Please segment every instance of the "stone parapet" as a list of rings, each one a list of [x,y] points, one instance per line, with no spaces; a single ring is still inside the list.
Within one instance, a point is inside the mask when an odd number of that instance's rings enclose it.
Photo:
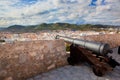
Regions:
[[[42,40],[40,41],[34,41],[18,42],[2,44],[0,46],[0,80],[23,80],[29,77],[31,77],[39,73],[46,72],[50,70],[67,64],[67,60],[66,62],[67,57],[65,49],[64,41],[62,40]]]

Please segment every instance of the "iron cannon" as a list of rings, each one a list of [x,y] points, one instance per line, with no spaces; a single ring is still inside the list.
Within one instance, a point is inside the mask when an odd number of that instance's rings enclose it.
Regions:
[[[105,43],[91,41],[78,39],[68,37],[64,36],[57,35],[56,38],[57,39],[62,39],[66,42],[71,44],[70,47],[70,55],[67,59],[67,60],[70,65],[74,65],[79,64],[85,62],[87,62],[92,67],[94,74],[98,76],[102,76],[108,71],[112,71],[116,66],[120,66],[120,62],[119,64],[114,58],[113,60],[112,56],[109,56],[108,53],[112,53],[112,51],[109,44]]]
[[[67,42],[77,45],[81,46],[82,47],[92,51],[96,53],[97,54],[106,55],[108,53],[112,53],[112,50],[110,49],[110,45],[106,43],[104,43],[89,41],[85,40],[75,39],[68,37],[58,35],[57,34],[56,39],[62,39]]]

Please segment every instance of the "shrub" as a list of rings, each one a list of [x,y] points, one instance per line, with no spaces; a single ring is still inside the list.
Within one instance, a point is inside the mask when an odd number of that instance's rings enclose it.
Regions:
[[[66,43],[66,51],[70,51],[70,44]]]

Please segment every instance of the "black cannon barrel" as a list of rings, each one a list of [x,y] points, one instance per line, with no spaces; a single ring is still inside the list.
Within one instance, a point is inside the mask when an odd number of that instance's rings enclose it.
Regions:
[[[107,54],[107,53],[111,52],[111,50],[109,44],[105,43],[96,42],[84,40],[71,38],[69,37],[57,35],[56,38],[57,39],[62,39],[67,42],[71,42],[70,43],[78,45],[87,49],[91,50],[96,53],[103,55]]]

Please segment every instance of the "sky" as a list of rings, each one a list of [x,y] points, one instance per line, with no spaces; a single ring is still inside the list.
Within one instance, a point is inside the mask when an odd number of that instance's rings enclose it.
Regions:
[[[80,24],[99,24],[116,25],[120,25],[120,0],[0,0],[0,27],[7,27],[13,25],[35,25],[43,23],[63,23]]]

